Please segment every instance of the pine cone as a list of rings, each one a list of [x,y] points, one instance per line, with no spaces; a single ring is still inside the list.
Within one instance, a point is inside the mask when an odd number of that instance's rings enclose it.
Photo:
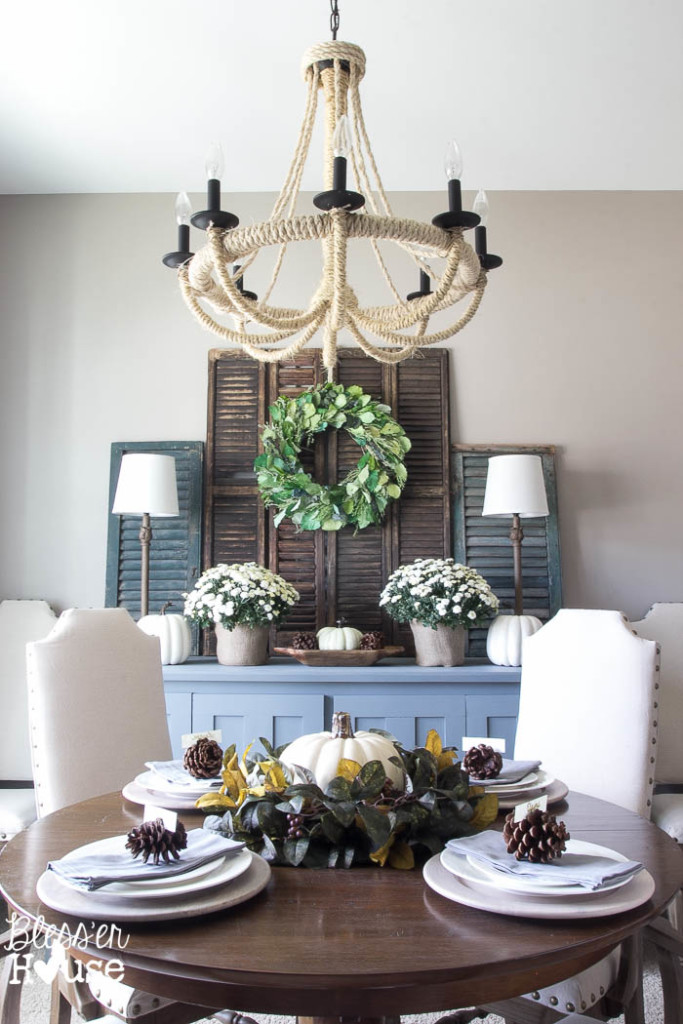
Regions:
[[[378,650],[384,647],[384,636],[382,632],[378,631],[371,631],[363,634],[360,641],[360,650]]]
[[[290,646],[294,649],[299,650],[313,650],[317,649],[317,641],[315,633],[307,632],[298,632],[293,635]]]
[[[179,822],[175,833],[166,828],[162,819],[159,818],[153,821],[148,821],[131,829],[128,835],[126,846],[136,859],[141,853],[145,863],[152,857],[154,865],[158,865],[161,858],[166,863],[170,863],[170,858],[179,859],[179,851],[187,847],[187,834],[183,824]]]
[[[514,811],[506,816],[503,834],[506,844],[507,852],[514,855],[517,860],[527,859],[533,863],[550,863],[553,859],[561,857],[570,836],[563,821],[558,823],[555,816],[535,808],[523,819],[514,823]]]
[[[222,765],[223,751],[219,744],[214,740],[202,737],[194,744],[186,749],[183,761],[183,768],[194,777],[200,779],[206,779],[213,778],[219,775]]]
[[[463,759],[462,768],[474,779],[492,779],[498,776],[502,768],[502,755],[487,744],[480,744],[469,749]]]

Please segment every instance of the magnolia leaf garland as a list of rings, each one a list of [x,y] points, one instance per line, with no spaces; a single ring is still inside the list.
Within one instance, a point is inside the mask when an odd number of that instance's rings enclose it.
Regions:
[[[284,518],[290,518],[299,530],[337,530],[349,524],[358,530],[382,522],[388,504],[399,497],[407,479],[404,457],[412,446],[403,429],[391,415],[390,407],[376,401],[356,385],[347,387],[329,382],[320,387],[309,389],[294,399],[282,394],[269,409],[271,418],[261,435],[264,452],[254,462],[260,492],[265,504],[277,508],[273,523],[277,528]],[[356,466],[337,484],[321,485],[305,470],[301,458],[302,449],[313,443],[314,437],[330,428],[344,429],[363,451]]]
[[[404,789],[395,789],[387,778],[384,766],[377,759],[363,765],[348,759],[339,760],[337,774],[323,790],[316,783],[315,775],[306,768],[292,769],[278,759],[285,747],[273,749],[265,738],[260,741],[267,754],[251,757],[249,747],[240,761],[234,743],[225,753],[221,789],[201,796],[196,805],[210,815],[203,826],[245,842],[248,847],[274,864],[310,867],[348,867],[365,864],[410,869],[430,855],[441,851],[449,838],[471,834],[488,826],[497,817],[498,797],[481,787],[471,787],[453,747],[444,747],[436,730],[430,730],[424,746],[409,751],[383,730],[372,730],[390,738],[396,747],[395,763],[404,771]]]

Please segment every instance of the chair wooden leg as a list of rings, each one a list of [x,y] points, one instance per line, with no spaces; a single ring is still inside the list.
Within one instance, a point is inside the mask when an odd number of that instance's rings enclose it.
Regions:
[[[666,913],[673,929],[683,935],[683,891],[679,891],[674,899],[668,907]]]
[[[71,1005],[60,990],[59,978],[55,978],[52,983],[50,1014],[50,1024],[70,1024],[71,1016]]]
[[[15,965],[11,955],[5,959],[0,972],[0,1024],[19,1024],[20,1020],[21,995],[23,986],[24,972],[19,973],[13,978]]]

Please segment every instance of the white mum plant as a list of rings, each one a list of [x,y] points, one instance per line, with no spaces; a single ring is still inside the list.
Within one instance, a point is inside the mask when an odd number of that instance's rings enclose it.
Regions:
[[[391,617],[400,622],[416,621],[424,626],[435,628],[440,625],[453,627],[462,626],[469,628],[483,624],[497,614],[499,602],[487,581],[476,571],[451,559],[424,558],[399,567],[390,577],[380,597],[380,603]]]
[[[231,632],[238,624],[252,627],[279,624],[299,599],[299,593],[279,575],[254,562],[247,563],[219,564],[205,571],[199,578],[194,588],[186,597],[184,611],[185,616],[203,628],[210,628],[219,624]]]

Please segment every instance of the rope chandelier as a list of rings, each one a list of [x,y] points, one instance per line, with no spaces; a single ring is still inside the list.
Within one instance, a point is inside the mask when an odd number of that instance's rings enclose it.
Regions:
[[[221,149],[213,143],[207,159],[208,209],[193,215],[185,192],[177,198],[178,250],[163,256],[164,264],[177,269],[182,296],[197,320],[225,343],[236,344],[257,361],[276,362],[292,359],[321,331],[323,361],[329,380],[334,380],[339,332],[345,328],[364,353],[383,363],[399,363],[422,348],[451,338],[471,320],[479,307],[487,281],[487,272],[503,263],[500,257],[488,253],[485,222],[488,209],[485,193],[478,192],[473,213],[462,209],[460,180],[462,163],[457,145],[451,142],[446,157],[449,209],[428,223],[394,217],[373,155],[362,112],[359,87],[367,66],[364,52],[354,44],[337,40],[339,16],[336,0],[331,0],[332,40],[315,45],[303,56],[302,73],[307,86],[305,111],[291,166],[268,221],[242,228],[236,215],[220,209]],[[290,243],[319,239],[323,256],[322,278],[306,309],[276,307],[269,302]],[[392,304],[362,308],[347,278],[348,239],[367,239],[394,299]],[[308,155],[321,91],[324,97],[325,134],[324,191],[313,199],[319,213],[295,214],[302,176]],[[378,243],[392,242],[411,258],[419,272],[419,288],[405,297],[400,296]],[[278,247],[269,285],[261,298],[244,288],[244,274],[265,247]],[[428,333],[431,315],[450,308],[469,295],[467,310],[446,328]],[[196,254],[190,251],[190,224],[206,231],[207,243]],[[463,232],[475,227],[475,249],[466,243]],[[347,173],[350,168],[360,193],[347,188]],[[219,322],[213,313],[230,315],[232,327]],[[439,273],[434,268],[434,260],[445,260]]]

